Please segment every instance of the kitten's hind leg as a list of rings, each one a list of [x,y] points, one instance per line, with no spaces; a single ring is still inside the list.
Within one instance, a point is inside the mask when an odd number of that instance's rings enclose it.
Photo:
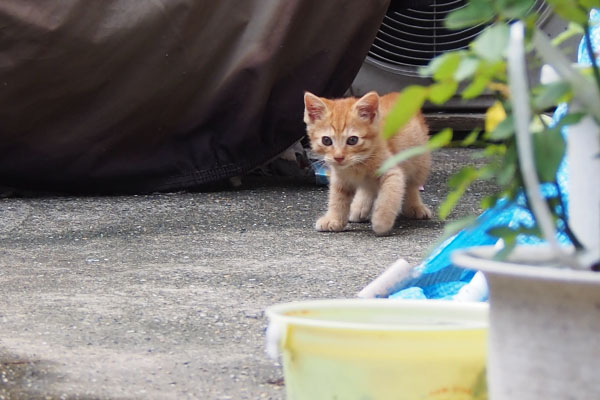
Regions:
[[[419,187],[418,185],[411,184],[406,187],[406,193],[404,203],[402,209],[402,214],[408,218],[419,219],[429,219],[432,217],[432,213],[428,207],[423,203],[421,197]]]
[[[374,191],[367,188],[363,186],[358,189],[354,198],[351,205],[350,211],[349,222],[364,222],[368,221],[374,201],[375,195]]]

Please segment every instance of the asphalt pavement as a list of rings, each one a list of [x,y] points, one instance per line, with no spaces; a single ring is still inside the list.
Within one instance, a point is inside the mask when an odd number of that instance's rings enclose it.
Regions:
[[[100,197],[37,197],[0,199],[0,399],[281,399],[285,397],[282,366],[267,357],[264,348],[265,308],[276,303],[306,299],[352,297],[399,257],[417,264],[441,235],[444,223],[438,220],[414,221],[400,218],[390,236],[377,238],[368,224],[353,224],[343,233],[318,233],[314,228],[315,221],[326,209],[327,189],[307,179],[257,178],[244,179],[241,187],[209,192]],[[425,203],[435,210],[447,192],[446,178],[461,165],[471,164],[474,150],[446,149],[434,155],[434,170],[423,194]],[[451,218],[479,211],[479,202],[491,188],[485,183],[474,185]]]

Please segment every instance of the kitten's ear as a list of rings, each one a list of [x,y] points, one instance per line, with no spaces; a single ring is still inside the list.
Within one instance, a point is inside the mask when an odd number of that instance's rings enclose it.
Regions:
[[[369,122],[373,122],[379,111],[379,96],[375,91],[371,91],[358,100],[355,106],[356,112],[360,118]]]
[[[309,92],[305,92],[304,98],[305,108],[304,122],[308,124],[324,118],[328,109],[326,104],[317,96]]]

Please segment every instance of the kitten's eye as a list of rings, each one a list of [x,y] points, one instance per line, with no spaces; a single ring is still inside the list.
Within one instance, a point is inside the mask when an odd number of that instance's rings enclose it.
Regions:
[[[357,136],[350,136],[347,140],[346,142],[347,144],[352,146],[357,144],[359,139]]]
[[[332,140],[331,138],[327,136],[323,136],[322,139],[322,144],[326,146],[331,146],[332,144]]]

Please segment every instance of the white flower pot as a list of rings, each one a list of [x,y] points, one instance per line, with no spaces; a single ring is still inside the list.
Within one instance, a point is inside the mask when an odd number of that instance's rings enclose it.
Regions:
[[[560,268],[549,256],[549,249],[542,246],[524,246],[516,249],[508,261],[504,262],[493,261],[494,247],[483,246],[453,253],[453,262],[460,267],[484,271],[490,288],[490,320],[488,374],[489,395],[491,400],[505,400],[600,399],[600,273]]]

